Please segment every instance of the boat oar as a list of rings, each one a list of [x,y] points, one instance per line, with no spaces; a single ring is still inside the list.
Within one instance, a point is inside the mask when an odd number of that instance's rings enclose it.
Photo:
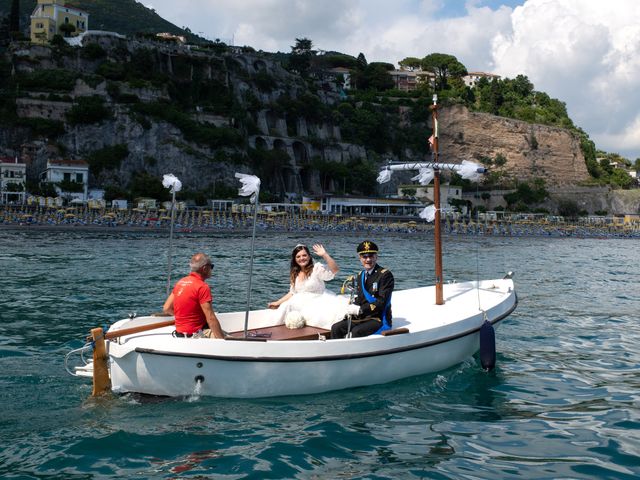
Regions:
[[[479,355],[482,367],[484,370],[489,371],[495,367],[496,360],[495,331],[491,323],[486,319],[480,329],[480,350]]]

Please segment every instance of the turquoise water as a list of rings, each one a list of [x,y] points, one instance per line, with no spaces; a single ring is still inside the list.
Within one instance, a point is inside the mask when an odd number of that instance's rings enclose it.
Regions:
[[[92,400],[90,382],[66,374],[62,359],[69,349],[80,347],[91,328],[108,324],[133,312],[144,314],[159,310],[166,292],[168,236],[149,233],[0,230],[0,477],[5,478],[294,478],[637,478],[640,474],[640,302],[637,240],[614,239],[449,237],[444,249],[445,281],[497,277],[513,269],[520,300],[518,309],[497,330],[498,365],[494,373],[484,373],[474,357],[450,370],[388,384],[310,396],[252,400],[233,400],[209,398],[143,399],[130,396]],[[250,239],[244,234],[180,235],[174,240],[173,279],[185,273],[186,258],[199,249],[211,253],[215,264],[212,287],[218,312],[245,308]],[[287,291],[288,252],[297,242],[323,242],[342,267],[341,277],[356,270],[355,246],[361,237],[306,234],[259,234],[257,239],[252,304],[260,307]],[[419,235],[399,235],[373,238],[381,248],[380,263],[394,271],[399,289],[433,282],[432,238]]]

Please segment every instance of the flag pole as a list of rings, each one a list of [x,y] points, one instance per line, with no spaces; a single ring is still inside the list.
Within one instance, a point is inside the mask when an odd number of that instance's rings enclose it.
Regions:
[[[437,166],[439,162],[438,139],[439,134],[438,129],[438,117],[437,112],[438,108],[437,101],[437,95],[433,94],[433,103],[430,108],[432,112],[433,140],[433,158],[434,166],[434,203],[435,211],[434,228],[435,280],[436,305],[444,305],[443,290],[442,246],[441,241],[441,217],[440,194],[440,171]]]
[[[234,176],[239,179],[244,186],[239,190],[239,194],[245,196],[251,195],[251,202],[254,203],[252,236],[250,257],[249,274],[246,309],[245,308],[244,338],[248,338],[248,323],[251,300],[252,280],[253,266],[255,246],[255,239],[259,198],[260,179],[255,176],[237,173]]]
[[[179,179],[172,174],[165,174],[163,177],[162,183],[165,188],[170,188],[172,194],[171,211],[170,232],[167,275],[166,295],[168,296],[171,290],[171,275],[172,267],[173,245],[174,222],[175,218],[175,208],[176,192],[181,190],[182,184]]]
[[[167,296],[169,295],[171,287],[171,277],[172,265],[173,245],[174,224],[175,212],[175,190],[172,189],[171,217],[170,226],[170,240],[169,245],[168,266],[168,270],[166,292]]]

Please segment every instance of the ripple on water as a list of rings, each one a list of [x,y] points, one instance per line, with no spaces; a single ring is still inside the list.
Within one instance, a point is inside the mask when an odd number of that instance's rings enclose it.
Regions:
[[[633,295],[640,281],[633,241],[611,240],[598,244],[608,255],[595,255],[591,240],[534,238],[450,238],[444,251],[445,280],[476,278],[475,265],[480,265],[482,277],[499,277],[514,269],[519,298],[518,310],[497,329],[498,363],[496,370],[485,374],[473,358],[449,370],[389,384],[309,396],[256,400],[213,399],[194,394],[178,399],[147,398],[133,395],[89,400],[91,384],[66,375],[62,358],[69,349],[81,347],[90,328],[108,324],[132,312],[145,313],[159,309],[165,297],[168,243],[166,236],[146,234],[55,232],[46,235],[33,231],[0,235],[0,270],[3,276],[0,310],[0,475],[7,478],[56,476],[121,478],[196,477],[264,478],[633,478],[640,476],[640,408],[638,295]],[[217,267],[212,282],[217,311],[239,310],[245,307],[250,239],[242,235],[192,235],[175,238],[172,279],[186,274],[186,261],[194,250],[210,251]],[[258,234],[252,298],[253,305],[263,305],[286,292],[290,248],[297,243],[323,242],[342,267],[341,276],[358,269],[354,248],[363,235],[325,236],[302,234]],[[380,263],[394,271],[399,289],[432,282],[433,266],[416,267],[416,251],[432,258],[432,242],[428,238],[387,235],[374,238],[381,248]]]

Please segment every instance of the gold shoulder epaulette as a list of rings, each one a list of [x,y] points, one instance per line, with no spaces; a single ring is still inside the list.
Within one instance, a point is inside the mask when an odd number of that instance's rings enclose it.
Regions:
[[[384,268],[380,270],[380,273],[383,273],[387,271],[387,270],[388,269]]]

